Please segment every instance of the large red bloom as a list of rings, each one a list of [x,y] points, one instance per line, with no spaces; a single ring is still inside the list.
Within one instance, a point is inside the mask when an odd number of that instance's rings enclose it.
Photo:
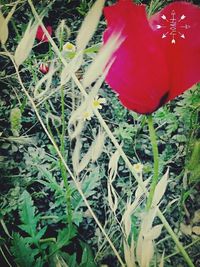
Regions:
[[[148,20],[144,5],[137,5],[128,0],[119,0],[117,4],[105,8],[104,11],[108,26],[104,34],[104,43],[115,32],[121,30],[124,41],[113,55],[115,60],[110,69],[106,78],[107,83],[119,94],[119,98],[124,106],[139,113],[146,114],[152,113],[164,104],[182,93],[196,83],[200,81],[200,8],[192,4],[181,1],[170,4],[154,15]]]

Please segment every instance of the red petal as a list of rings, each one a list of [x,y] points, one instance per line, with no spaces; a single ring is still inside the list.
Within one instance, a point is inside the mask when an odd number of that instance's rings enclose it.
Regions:
[[[170,77],[170,92],[167,101],[171,100],[182,93],[196,83],[200,81],[200,8],[192,4],[185,2],[176,2],[167,6],[162,10],[156,14],[150,19],[150,23],[154,31],[158,38],[163,49],[163,53],[165,53],[169,71]],[[171,43],[174,38],[175,43]],[[162,18],[163,14],[165,17]],[[166,37],[162,35],[166,35]]]
[[[41,63],[39,69],[43,74],[44,74],[48,73],[49,69],[48,65],[44,63]]]
[[[145,6],[133,4],[131,1],[121,1],[110,7],[106,7],[104,10],[108,25],[108,28],[104,35],[105,42],[116,28],[124,28],[122,33],[125,38],[125,40],[118,50],[113,54],[116,58],[106,78],[107,83],[119,94],[119,98],[126,107],[139,113],[150,113],[159,108],[168,93],[169,87],[169,79],[167,66],[165,56],[160,46],[160,42],[148,23],[145,10]]]
[[[44,33],[41,26],[39,26],[37,30],[36,37],[36,39],[42,42],[48,42],[48,38],[47,37]],[[49,34],[52,35],[52,28],[51,26],[47,26],[46,28]]]

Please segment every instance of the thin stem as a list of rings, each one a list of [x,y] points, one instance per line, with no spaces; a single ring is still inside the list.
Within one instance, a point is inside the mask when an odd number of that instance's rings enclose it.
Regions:
[[[176,235],[173,231],[171,227],[160,210],[158,210],[158,213],[157,211],[158,216],[164,225],[166,229],[174,241],[177,247],[184,258],[188,265],[188,267],[195,267],[195,266],[189,256],[182,244],[180,243]]]
[[[61,173],[64,183],[66,190],[66,202],[67,206],[68,222],[71,226],[72,222],[72,217],[71,198],[71,191],[68,182],[68,175],[65,167],[63,164],[61,159],[60,158],[60,163]],[[66,130],[65,117],[64,96],[65,96],[64,92],[64,88],[62,85],[61,90],[61,114],[62,128],[62,132],[60,138],[61,145],[60,146],[60,150],[62,154],[63,158],[64,157],[65,151],[65,134]]]
[[[151,207],[152,202],[156,186],[158,181],[159,175],[159,159],[158,148],[157,143],[155,130],[153,124],[153,120],[152,115],[148,115],[147,118],[149,130],[150,138],[153,152],[154,166],[154,172],[149,194],[147,201],[147,209],[148,211]]]
[[[200,242],[200,238],[195,239],[192,243],[191,243],[184,247],[186,249],[187,249],[191,247],[197,243]],[[165,261],[170,258],[178,254],[180,252],[177,251],[169,255],[164,258]]]

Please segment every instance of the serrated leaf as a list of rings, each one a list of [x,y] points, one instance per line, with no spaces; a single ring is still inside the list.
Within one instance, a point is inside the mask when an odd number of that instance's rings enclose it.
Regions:
[[[92,171],[91,171],[89,175],[85,177],[81,184],[82,190],[86,198],[87,198],[95,194],[96,192],[96,190],[95,189],[99,187],[100,182],[99,175],[99,168],[97,168]],[[75,210],[76,208],[76,210],[81,207],[80,206],[84,205],[84,202],[82,198],[78,192],[76,196],[72,196],[72,204]]]
[[[94,257],[90,248],[88,245],[82,242],[81,241],[81,246],[83,250],[81,261],[80,265],[78,266],[83,267],[96,267],[96,264],[94,262]]]
[[[74,253],[71,255],[66,253],[62,253],[63,258],[64,258],[67,263],[68,267],[77,267],[76,258],[77,254],[75,253]]]
[[[59,231],[56,244],[55,245],[57,250],[62,248],[63,246],[68,245],[71,239],[75,236],[76,236],[76,231],[75,227],[71,226],[69,227],[68,225],[68,227],[60,231]]]
[[[95,31],[99,21],[105,1],[106,0],[97,0],[88,13],[83,22],[80,29],[76,39],[76,45],[78,50],[82,50],[85,49],[86,46],[93,35]]]
[[[30,228],[30,225],[19,225],[19,228],[27,233],[27,234],[32,235]],[[32,224],[32,228],[36,228],[36,227],[35,223],[33,226]]]
[[[37,251],[30,248],[30,246],[26,241],[25,239],[21,237],[18,233],[15,233],[13,236],[12,247],[11,245],[11,250],[15,258],[16,263],[21,267],[27,267],[34,266],[35,261],[34,257],[37,253]]]
[[[19,213],[21,221],[24,224],[19,226],[22,229],[28,234],[32,237],[35,238],[36,232],[36,226],[38,222],[38,217],[35,216],[35,207],[34,207],[32,199],[30,195],[27,191],[24,191],[22,195],[21,194],[22,204],[20,205],[20,209]]]
[[[22,64],[26,59],[30,53],[32,49],[34,42],[37,29],[38,25],[37,24],[31,25],[32,22],[30,21],[28,25],[24,35],[17,47],[15,52],[14,59],[17,65],[18,66]]]

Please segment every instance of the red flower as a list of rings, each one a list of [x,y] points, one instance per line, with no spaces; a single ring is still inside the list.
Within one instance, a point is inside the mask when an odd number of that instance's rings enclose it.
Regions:
[[[49,69],[49,68],[48,64],[44,63],[41,63],[39,69],[43,74],[44,74],[48,73]]]
[[[110,69],[106,78],[107,83],[119,94],[119,98],[124,106],[141,114],[148,114],[153,112],[166,103],[182,93],[196,83],[200,81],[200,8],[192,4],[181,1],[170,4],[154,15],[149,19],[147,19],[144,5],[137,5],[128,0],[119,0],[117,4],[104,9],[105,16],[107,20],[108,27],[104,34],[104,42],[106,42],[113,32],[121,30],[124,41],[113,55],[115,60]]]
[[[41,42],[48,42],[48,39],[46,35],[45,35],[41,26],[39,26],[37,30],[36,37],[37,40]],[[45,26],[49,34],[52,35],[52,27],[50,26]]]

